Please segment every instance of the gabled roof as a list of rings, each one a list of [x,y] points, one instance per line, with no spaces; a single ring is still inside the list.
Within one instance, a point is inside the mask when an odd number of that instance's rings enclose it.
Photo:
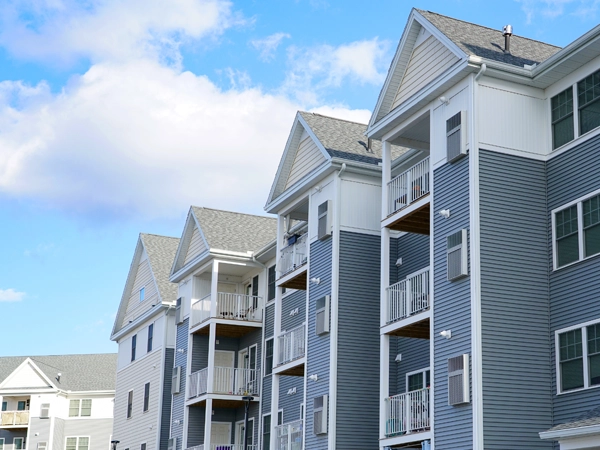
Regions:
[[[4,382],[19,366],[29,359],[58,389],[69,391],[109,391],[115,389],[117,354],[83,354],[79,355],[69,355],[0,357],[0,383]],[[60,380],[57,380],[57,373],[61,373]]]
[[[419,13],[454,43],[468,56],[476,56],[520,67],[537,64],[542,62],[558,52],[562,48],[513,34],[510,39],[510,53],[504,53],[504,37],[501,29],[494,29],[445,16],[433,12],[416,9]]]
[[[282,194],[297,152],[300,138],[304,130],[309,135],[326,158],[328,164],[334,158],[343,160],[349,164],[356,163],[376,166],[381,162],[382,154],[382,147],[380,141],[372,141],[369,148],[366,135],[367,125],[360,123],[321,115],[314,113],[299,111],[297,115],[285,148],[267,201],[267,205]],[[408,150],[402,147],[392,146],[393,158],[397,157]]]

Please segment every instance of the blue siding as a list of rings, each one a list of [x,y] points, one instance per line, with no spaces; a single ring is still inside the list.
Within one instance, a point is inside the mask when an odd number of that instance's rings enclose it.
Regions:
[[[189,408],[188,417],[188,422],[187,447],[190,447],[203,444],[204,442],[205,420],[205,414],[206,410],[205,406],[194,406]]]
[[[330,346],[330,335],[315,336],[315,310],[316,300],[331,293],[332,239],[322,241],[315,241],[310,246],[310,256],[309,279],[315,277],[320,278],[320,284],[310,284],[309,297],[309,308],[307,321],[308,333],[306,375],[318,374],[318,382],[308,381],[307,386],[306,425],[306,433],[305,448],[312,450],[322,450],[327,448],[327,435],[313,435],[313,398],[329,394]]]
[[[263,378],[262,383],[261,398],[261,402],[262,414],[269,414],[271,410],[272,392],[272,381],[273,375],[268,375]]]
[[[379,362],[380,324],[380,260],[381,238],[377,236],[360,234],[342,231],[340,237],[338,315],[338,374],[336,448],[348,450],[362,450],[376,447],[379,435]],[[357,433],[357,424],[360,424],[360,433]]]
[[[170,430],[170,423],[172,403],[172,397],[171,393],[172,383],[172,371],[174,363],[174,358],[175,350],[172,348],[165,348],[165,357],[163,369],[162,403],[162,407],[160,423],[160,433],[159,450],[166,450],[167,448]]]
[[[209,335],[192,335],[193,342],[191,368],[191,373],[198,371],[207,367],[208,365],[208,353]]]
[[[187,359],[187,352],[183,353],[175,352],[175,366],[181,366],[181,381],[179,394],[174,394],[172,398],[172,414],[171,437],[177,438],[177,450],[182,450],[182,445],[184,420],[185,402],[186,383],[187,379],[186,375]],[[189,327],[189,318],[186,318],[183,323],[177,326],[176,344],[176,348],[188,349]],[[180,421],[179,425],[172,423],[176,420]]]
[[[290,330],[302,324],[306,318],[306,291],[302,290],[298,290],[282,298],[282,304],[281,330]],[[298,314],[290,315],[290,313],[298,309]]]
[[[598,300],[600,291],[600,255],[550,273],[550,287],[551,315],[550,319],[552,355],[551,364],[553,387],[554,425],[570,421],[584,412],[600,405],[600,389],[593,389],[556,395],[556,383],[554,341],[554,332],[559,329],[593,320],[600,319],[600,304]],[[548,225],[548,254],[550,268],[552,263],[551,218],[550,211],[600,188],[600,137],[597,136],[548,161],[547,165]]]
[[[274,322],[275,304],[273,303],[266,307],[265,314],[265,325],[264,323],[265,331],[265,338],[273,337],[274,333]]]
[[[473,449],[473,412],[471,404],[458,406],[449,406],[447,384],[447,358],[471,352],[471,300],[470,277],[452,282],[447,281],[446,262],[446,237],[459,229],[469,229],[469,156],[453,164],[446,164],[435,170],[433,179],[434,193],[432,211],[434,222],[434,295],[433,299],[434,311],[434,357],[435,365],[434,378],[435,396],[434,403],[435,424],[434,429],[436,450]],[[443,209],[451,209],[451,218],[447,219],[434,212]],[[448,340],[438,335],[444,329],[452,330],[452,339]]]
[[[390,391],[390,395],[394,395],[407,392],[406,379],[406,374],[423,369],[428,368],[430,364],[430,341],[423,339],[415,339],[400,337],[393,337],[396,345],[394,349],[391,348],[391,353],[394,359],[398,353],[402,354],[402,359],[400,363],[393,362],[393,365],[390,366],[390,371],[394,371],[396,380],[396,385],[390,385]]]
[[[296,376],[280,376],[279,397],[279,410],[283,409],[283,423],[286,423],[300,419],[300,405],[302,404],[304,396],[304,378]],[[288,391],[295,388],[297,393],[289,395]]]
[[[397,258],[402,258],[402,265],[397,268],[396,281],[402,280],[413,273],[426,268],[430,263],[430,236],[412,233],[401,236],[397,239],[397,257],[394,261],[392,267],[396,268],[396,262]]]
[[[486,151],[480,151],[481,294],[483,385],[483,412],[484,446],[486,450],[514,448],[515,444],[528,449],[552,449],[552,443],[540,440],[538,432],[546,430],[552,426],[551,390],[552,378],[550,363],[547,228],[546,217],[546,179],[544,162]]]

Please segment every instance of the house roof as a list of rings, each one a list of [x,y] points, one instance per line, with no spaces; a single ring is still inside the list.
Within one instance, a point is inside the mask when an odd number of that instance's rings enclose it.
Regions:
[[[520,67],[527,65],[539,64],[562,49],[559,47],[513,34],[510,39],[510,53],[504,53],[504,37],[501,30],[494,29],[441,15],[433,12],[417,9],[417,11],[469,56],[476,56]]]
[[[170,272],[177,250],[179,243],[179,238],[169,237],[151,234],[140,233],[140,238],[143,242],[159,291],[160,296],[162,301],[171,301],[176,299],[178,294],[177,285],[169,281]]]
[[[276,239],[277,222],[275,218],[220,210],[202,207],[192,206],[191,209],[206,240],[209,248],[243,253],[248,252],[255,252],[262,249],[268,244]]]
[[[324,116],[319,114],[299,111],[299,114],[304,120],[331,157],[345,159],[349,161],[353,161],[377,165],[381,161],[382,155],[382,145],[380,141],[372,141],[370,152],[365,146],[367,143],[366,133],[367,125],[355,122]],[[392,146],[392,158],[394,159],[407,151],[405,147]],[[362,141],[365,145],[361,144]]]
[[[6,357],[0,357],[0,384],[13,373],[21,364],[29,358],[59,389],[67,391],[109,391],[115,389],[115,385],[117,362],[117,354],[80,354],[77,355],[28,356]],[[58,373],[61,373],[60,381],[56,379]]]
[[[595,425],[600,425],[600,406],[589,410],[579,416],[575,417],[572,421],[566,423],[560,424],[546,431],[551,432],[583,427]]]

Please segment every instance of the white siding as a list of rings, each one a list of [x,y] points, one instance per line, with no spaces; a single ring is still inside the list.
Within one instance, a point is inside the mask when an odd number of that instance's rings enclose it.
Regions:
[[[438,77],[460,59],[447,48],[447,47],[434,37],[432,35],[414,49],[403,79],[391,109],[394,109],[421,89]]]
[[[371,231],[379,233],[381,228],[380,218],[381,210],[381,186],[356,180],[343,180],[341,188],[341,225],[344,230],[349,231]]]
[[[65,448],[67,437],[89,437],[89,450],[110,450],[110,438],[112,433],[113,421],[112,419],[77,419],[75,420],[66,420],[64,423],[64,437],[63,448]]]
[[[122,326],[126,325],[129,321],[134,320],[148,310],[158,299],[158,294],[152,274],[151,268],[147,259],[139,263],[136,275],[131,292]],[[145,293],[144,300],[140,302],[140,290],[143,286]]]
[[[206,250],[206,246],[204,240],[201,235],[198,228],[194,226],[194,228],[190,242],[186,255],[184,262],[184,266],[197,256],[204,252]]]
[[[317,239],[318,229],[318,206],[328,200],[332,201],[331,205],[332,209],[331,213],[334,214],[336,208],[335,201],[336,192],[335,191],[335,184],[333,181],[336,174],[332,174],[326,179],[319,183],[321,190],[320,192],[312,192],[310,199],[309,220],[309,240],[312,241]]]
[[[326,159],[318,148],[315,142],[309,137],[307,137],[300,142],[289,176],[286,183],[285,189],[289,188],[307,174],[315,169],[324,162]]]
[[[446,120],[461,111],[467,111],[467,127],[469,122],[469,90],[465,88],[453,95],[446,93],[444,95],[451,100],[448,105],[441,104],[435,99],[436,108],[433,113],[433,117],[431,123],[431,151],[430,149],[431,162],[434,169],[446,162]],[[469,146],[469,132],[467,128],[467,146]]]
[[[40,375],[34,370],[32,366],[28,363],[20,368],[19,370],[12,374],[12,375],[6,382],[3,388],[7,388],[40,387],[47,387],[48,383],[42,379]]]

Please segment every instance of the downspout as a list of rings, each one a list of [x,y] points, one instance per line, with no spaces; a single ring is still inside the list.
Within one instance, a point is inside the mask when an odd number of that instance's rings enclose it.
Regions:
[[[487,69],[487,65],[484,63],[483,63],[480,68],[480,69],[476,75],[475,77],[475,81],[477,82],[481,76],[485,73]]]

